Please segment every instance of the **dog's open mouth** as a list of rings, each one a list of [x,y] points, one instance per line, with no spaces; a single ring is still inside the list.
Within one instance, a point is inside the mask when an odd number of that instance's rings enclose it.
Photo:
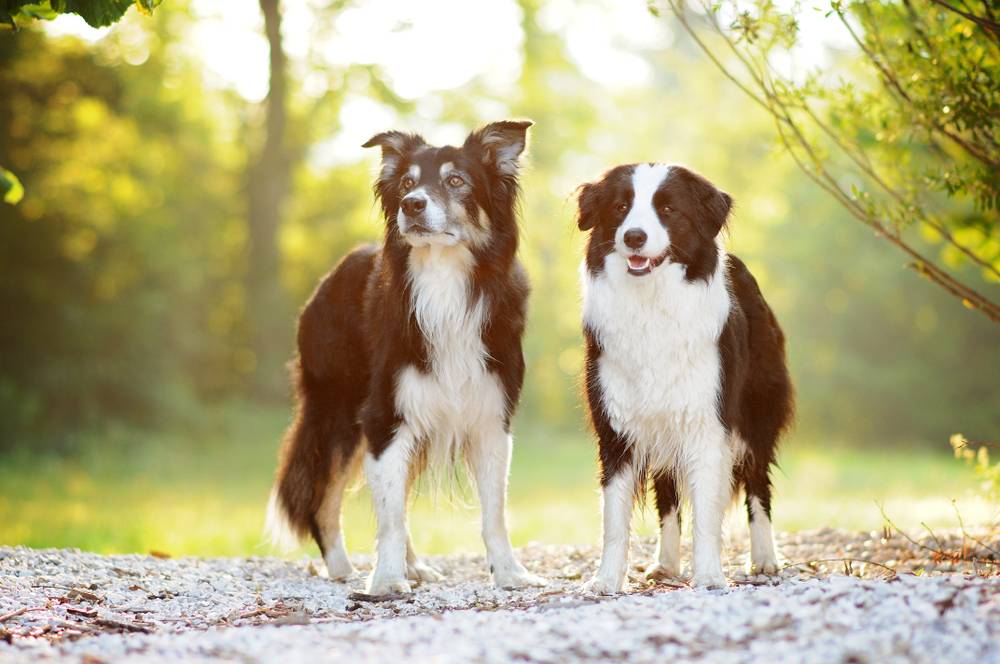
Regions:
[[[648,274],[652,271],[652,260],[647,257],[636,255],[632,255],[628,257],[628,273],[637,276]]]

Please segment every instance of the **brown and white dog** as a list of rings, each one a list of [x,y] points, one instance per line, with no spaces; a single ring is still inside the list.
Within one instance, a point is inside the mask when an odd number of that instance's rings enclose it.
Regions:
[[[793,408],[792,386],[786,366],[783,333],[746,265],[723,249],[720,234],[732,206],[731,197],[685,167],[653,163],[618,166],[579,189],[579,229],[590,232],[582,273],[586,354],[586,391],[592,423],[598,437],[603,495],[603,554],[598,572],[584,588],[599,593],[621,592],[627,570],[630,521],[634,500],[652,479],[661,526],[658,561],[648,572],[653,577],[679,577],[679,499],[683,492],[691,500],[693,517],[693,583],[715,588],[726,584],[721,562],[721,532],[724,512],[736,491],[744,489],[750,524],[752,569],[759,573],[775,574],[777,563],[770,523],[771,493],[769,473],[780,434],[790,424]]]
[[[440,468],[464,457],[477,486],[482,509],[482,530],[493,580],[504,588],[545,583],[517,562],[507,532],[505,509],[511,446],[510,424],[522,385],[524,366],[521,346],[529,286],[517,257],[518,233],[516,214],[519,163],[531,121],[504,121],[488,125],[470,134],[461,147],[428,145],[420,136],[393,131],[375,135],[364,146],[382,148],[382,167],[374,188],[385,216],[384,243],[355,249],[322,281],[301,314],[298,333],[297,414],[285,437],[269,512],[271,534],[311,535],[321,549],[331,578],[341,578],[355,573],[344,546],[340,518],[343,491],[363,460],[377,519],[377,562],[367,584],[372,594],[410,591],[410,580],[439,580],[441,575],[415,558],[405,516],[408,492],[415,477],[430,463]]]

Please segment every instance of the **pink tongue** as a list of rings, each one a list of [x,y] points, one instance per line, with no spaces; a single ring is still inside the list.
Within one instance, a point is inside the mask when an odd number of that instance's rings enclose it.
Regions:
[[[640,269],[646,266],[648,259],[641,256],[636,256],[634,255],[629,257],[629,263],[631,268]]]

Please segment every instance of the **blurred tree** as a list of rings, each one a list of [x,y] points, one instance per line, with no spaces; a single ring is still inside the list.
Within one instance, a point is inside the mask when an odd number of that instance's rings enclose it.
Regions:
[[[290,311],[286,294],[281,286],[278,235],[290,182],[291,158],[286,142],[288,84],[286,55],[283,50],[281,28],[281,10],[279,0],[259,0],[269,51],[269,89],[265,102],[265,124],[260,147],[251,154],[247,174],[249,249],[247,272],[248,309],[255,365],[253,386],[256,395],[266,397],[286,395],[286,386],[282,369],[291,337],[288,322]]]
[[[17,20],[41,19],[50,20],[61,14],[68,13],[78,14],[93,27],[102,27],[118,21],[132,4],[133,0],[43,0],[36,2],[32,0],[0,0],[0,27],[7,27],[17,29]],[[17,204],[23,196],[23,187],[15,174],[0,166],[0,200],[6,203]],[[163,0],[134,0],[139,11],[148,14]]]
[[[698,1],[712,35],[706,37],[693,27],[691,11],[683,0],[667,0],[680,23],[716,66],[773,117],[781,142],[803,170],[857,219],[909,257],[909,266],[966,305],[1000,324],[1000,307],[996,284],[1000,282],[1000,29],[990,1],[967,11],[934,0],[832,1],[827,20],[838,19],[864,57],[863,68],[837,80],[823,71],[800,76],[775,66],[780,55],[792,63],[801,38],[797,4],[789,9],[770,0],[748,3]],[[941,246],[937,257],[923,249],[907,229],[912,227]],[[986,288],[955,268],[967,263],[978,269]]]
[[[62,439],[65,433],[113,418],[147,424],[179,416],[177,405],[195,395],[231,393],[244,375],[246,345],[242,341],[243,300],[238,261],[245,247],[245,223],[235,196],[241,155],[233,149],[238,144],[206,108],[226,104],[206,91],[197,71],[177,55],[165,61],[176,34],[188,25],[185,13],[165,9],[153,32],[128,23],[93,47],[71,38],[52,39],[29,27],[0,39],[0,153],[24,179],[26,194],[18,207],[0,205],[0,261],[5,272],[0,284],[0,310],[6,312],[0,338],[0,447],[14,443],[30,431],[32,441]]]

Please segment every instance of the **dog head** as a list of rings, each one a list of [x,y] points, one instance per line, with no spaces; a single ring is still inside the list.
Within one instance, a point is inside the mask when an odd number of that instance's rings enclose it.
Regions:
[[[731,197],[711,184],[707,179],[682,166],[643,163],[617,166],[606,172],[599,181],[581,185],[578,190],[578,225],[581,230],[591,232],[587,256],[588,267],[593,273],[602,270],[621,270],[637,277],[648,275],[665,263],[684,264],[688,279],[707,278],[714,269],[718,254],[716,238],[725,224],[732,206]]]
[[[428,145],[420,135],[391,131],[374,135],[363,147],[379,146],[382,150],[382,166],[374,188],[381,201],[390,235],[396,234],[411,246],[438,245],[450,246],[462,244],[474,249],[485,246],[495,232],[494,224],[513,224],[512,208],[517,194],[517,179],[520,157],[526,145],[527,129],[533,124],[529,121],[502,121],[487,125],[471,133],[461,147]]]

